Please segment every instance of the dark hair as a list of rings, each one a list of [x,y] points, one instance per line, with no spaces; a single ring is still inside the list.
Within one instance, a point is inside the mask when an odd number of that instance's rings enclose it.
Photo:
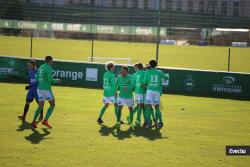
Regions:
[[[150,65],[148,64],[146,64],[146,69],[151,69]]]
[[[113,66],[114,68],[114,64],[113,63],[109,63],[107,66],[107,70],[110,70]]]
[[[157,65],[157,61],[155,60],[150,60],[149,64],[151,68],[155,68]]]
[[[137,63],[133,65],[135,66],[133,67],[138,67],[138,63]]]
[[[142,70],[143,68],[143,64],[142,63],[138,63],[137,66],[138,69]]]
[[[129,70],[127,66],[122,66],[122,69],[126,70],[128,73]]]
[[[45,58],[45,62],[52,61],[53,60],[52,56],[46,56]]]
[[[35,60],[31,60],[28,62],[34,66],[36,65],[36,61]]]

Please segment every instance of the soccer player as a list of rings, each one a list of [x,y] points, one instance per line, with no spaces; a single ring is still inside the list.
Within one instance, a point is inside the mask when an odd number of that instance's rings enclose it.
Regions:
[[[104,105],[101,110],[97,121],[100,124],[104,123],[102,119],[103,116],[110,103],[113,103],[115,108],[115,112],[116,118],[117,120],[117,112],[118,106],[116,100],[117,93],[116,91],[115,76],[114,72],[115,68],[115,64],[112,62],[108,62],[106,65],[106,71],[103,76],[103,101]]]
[[[121,75],[118,76],[116,86],[118,92],[119,90],[119,95],[117,100],[118,102],[117,122],[117,127],[120,127],[121,121],[121,112],[124,105],[128,106],[129,111],[130,113],[128,118],[127,118],[130,125],[130,127],[134,128],[133,127],[132,121],[133,123],[133,107],[134,103],[133,96],[133,85],[132,76],[128,74],[128,68],[127,66],[123,66],[121,71]]]
[[[140,125],[141,123],[141,112],[143,108],[144,104],[145,88],[144,90],[143,84],[143,80],[145,73],[142,63],[138,63],[136,68],[136,72],[137,73],[133,74],[133,82],[135,89],[135,101],[137,105],[134,110],[137,111],[136,124],[136,125]]]
[[[38,81],[38,87],[37,91],[39,104],[37,109],[34,115],[33,121],[31,124],[33,128],[37,128],[36,120],[41,111],[44,106],[45,99],[46,101],[47,99],[50,105],[50,106],[47,111],[45,118],[41,123],[49,128],[53,128],[49,125],[48,121],[54,109],[55,105],[55,101],[51,88],[51,84],[54,83],[61,83],[61,80],[59,79],[53,79],[52,74],[52,70],[53,58],[50,56],[46,56],[45,59],[45,63],[39,68],[37,73],[36,76],[36,81]]]
[[[36,80],[35,79],[35,74],[37,73],[36,62],[35,60],[30,60],[28,63],[28,70],[29,68],[28,75],[29,85],[25,87],[25,90],[28,90],[28,92],[26,96],[26,104],[25,104],[23,113],[20,117],[19,115],[18,118],[24,121],[25,121],[27,113],[29,109],[30,103],[35,99],[38,104],[37,88],[38,84]],[[39,121],[42,121],[43,119],[43,109],[40,114]]]
[[[151,126],[150,117],[150,108],[153,106],[155,106],[156,123],[155,126],[157,128],[162,128],[163,126],[162,116],[159,105],[160,105],[160,95],[162,87],[162,79],[168,80],[167,79],[169,78],[160,70],[158,70],[156,69],[157,63],[155,60],[151,60],[149,63],[149,64],[151,68],[145,72],[145,74],[143,82],[146,86],[147,87],[146,96],[146,101],[145,101],[147,117],[146,124],[147,124],[146,127],[150,127]],[[159,119],[159,124],[158,122]]]

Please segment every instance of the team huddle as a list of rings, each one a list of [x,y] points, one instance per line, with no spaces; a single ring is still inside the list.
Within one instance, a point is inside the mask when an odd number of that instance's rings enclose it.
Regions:
[[[162,93],[162,80],[168,80],[168,77],[160,70],[156,69],[157,63],[155,60],[151,60],[145,70],[141,63],[135,64],[135,70],[136,72],[132,75],[128,74],[129,70],[127,66],[122,66],[121,74],[116,78],[114,73],[115,65],[112,61],[106,64],[106,71],[103,77],[103,101],[104,105],[101,110],[97,122],[100,124],[104,123],[102,119],[103,116],[110,103],[113,103],[115,112],[116,120],[116,125],[118,128],[122,124],[121,117],[123,106],[127,106],[129,110],[129,116],[126,118],[131,128],[134,128],[133,119],[135,113],[137,113],[136,118],[135,124],[140,127],[141,123],[141,116],[143,112],[144,122],[142,127],[149,128],[153,128],[151,127],[159,128],[163,127],[162,115],[160,109],[160,97]],[[135,94],[135,101],[136,105],[134,108],[134,104],[133,91]],[[154,112],[153,105],[155,109]]]
[[[135,73],[132,75],[128,74],[129,70],[127,66],[122,66],[121,74],[116,78],[114,73],[115,65],[112,61],[106,64],[106,71],[103,77],[103,87],[104,91],[103,96],[103,101],[104,105],[101,110],[97,122],[100,124],[104,123],[102,119],[103,116],[110,103],[114,104],[117,128],[124,123],[121,119],[121,117],[123,106],[127,106],[129,110],[129,116],[126,118],[129,124],[133,129],[133,118],[135,113],[137,113],[135,124],[137,125],[141,125],[141,118],[142,112],[144,120],[143,127],[150,128],[152,127],[159,128],[163,127],[162,115],[160,109],[160,97],[162,93],[162,80],[168,80],[168,77],[161,71],[156,69],[157,63],[155,60],[151,60],[145,70],[141,63],[135,64]],[[35,60],[30,60],[28,64],[29,72],[29,85],[24,88],[28,91],[26,98],[26,103],[24,107],[24,111],[22,115],[17,117],[24,121],[26,119],[26,115],[29,109],[29,105],[34,99],[38,102],[38,106],[34,114],[33,120],[31,124],[32,128],[37,128],[37,119],[39,116],[39,121],[48,128],[52,128],[48,121],[55,107],[55,100],[51,88],[51,84],[56,83],[60,83],[61,79],[53,79],[52,72],[52,68],[53,58],[50,56],[45,56],[45,63],[37,70]],[[46,99],[50,105],[44,118],[43,114],[44,103]],[[134,107],[133,91],[135,94],[135,100],[136,106]],[[154,112],[153,105],[156,110]]]

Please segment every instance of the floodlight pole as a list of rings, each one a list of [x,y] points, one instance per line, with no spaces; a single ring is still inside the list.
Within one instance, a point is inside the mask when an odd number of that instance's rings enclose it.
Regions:
[[[93,5],[95,4],[91,3],[91,62],[93,62],[94,49],[94,45],[93,32]]]
[[[161,12],[161,0],[155,0],[158,1],[158,7],[157,5],[158,9],[157,23],[158,21],[157,25],[158,23],[157,32],[157,36],[156,51],[156,61],[158,62],[159,53],[159,49],[160,37],[160,26],[161,22],[160,18]]]

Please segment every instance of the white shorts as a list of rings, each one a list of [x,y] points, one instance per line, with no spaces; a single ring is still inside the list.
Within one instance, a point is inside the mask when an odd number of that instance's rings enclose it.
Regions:
[[[49,101],[54,99],[54,97],[52,91],[47,90],[43,90],[37,89],[38,101],[42,101],[47,100]]]
[[[148,90],[147,89],[146,96],[145,104],[155,105],[159,105],[160,103],[160,92]]]
[[[135,94],[135,102],[138,104],[143,104],[144,102],[144,94]]]
[[[116,103],[116,98],[114,96],[106,97],[104,95],[103,99],[103,103],[106,103],[104,104],[109,103],[114,103],[112,104]]]
[[[118,97],[117,101],[119,106],[124,106],[133,107],[134,103],[134,99],[133,98],[127,99],[119,97]]]

